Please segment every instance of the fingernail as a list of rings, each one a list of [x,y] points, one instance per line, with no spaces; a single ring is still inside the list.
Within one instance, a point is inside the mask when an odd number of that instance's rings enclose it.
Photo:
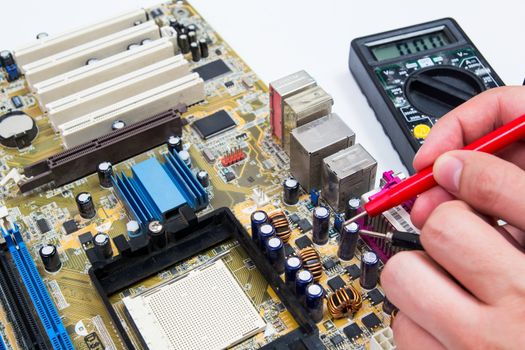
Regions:
[[[439,185],[444,188],[451,193],[455,193],[459,192],[459,189],[461,174],[463,167],[463,163],[460,159],[448,154],[446,154],[439,157],[434,164],[433,171],[434,177]]]

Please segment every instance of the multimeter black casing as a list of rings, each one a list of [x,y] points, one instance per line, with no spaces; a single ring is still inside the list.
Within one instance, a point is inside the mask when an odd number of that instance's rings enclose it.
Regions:
[[[425,23],[354,39],[351,43],[349,59],[350,70],[393,144],[405,166],[413,173],[412,162],[415,154],[423,143],[427,133],[437,120],[445,113],[481,91],[495,87],[505,85],[453,18],[445,18]]]

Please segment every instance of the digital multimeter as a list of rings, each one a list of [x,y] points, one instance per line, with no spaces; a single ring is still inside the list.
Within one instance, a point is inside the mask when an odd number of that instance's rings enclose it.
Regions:
[[[351,43],[349,62],[350,70],[400,156],[405,166],[413,173],[412,161],[415,154],[424,141],[432,126],[441,116],[477,94],[487,89],[505,85],[459,26],[451,17],[434,21],[355,39]]]

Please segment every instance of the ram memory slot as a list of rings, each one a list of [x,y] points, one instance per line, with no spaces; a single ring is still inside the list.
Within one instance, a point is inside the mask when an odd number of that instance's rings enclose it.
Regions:
[[[61,350],[73,350],[74,348],[60,317],[50,297],[19,231],[15,223],[12,228],[7,231],[1,229],[2,234],[6,241],[9,251],[26,289],[33,303],[35,309],[54,349]]]

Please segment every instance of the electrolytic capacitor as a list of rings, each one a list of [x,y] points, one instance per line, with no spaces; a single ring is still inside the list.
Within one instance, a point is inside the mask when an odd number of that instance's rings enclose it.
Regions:
[[[268,216],[266,212],[259,210],[258,211],[254,211],[251,215],[250,219],[251,223],[251,231],[252,239],[255,243],[259,245],[259,229],[261,225],[268,223]]]
[[[134,220],[132,220],[128,222],[127,221],[126,226],[127,232],[129,237],[132,238],[139,236],[141,233],[140,226],[138,222]]]
[[[148,225],[148,233],[150,240],[154,247],[158,248],[162,248],[166,246],[167,242],[167,238],[165,229],[163,225],[159,221],[155,220],[151,221]]]
[[[313,276],[311,272],[307,270],[302,269],[297,272],[295,283],[295,293],[297,298],[302,302],[304,299],[306,292],[306,290],[307,286],[313,282]]]
[[[361,268],[360,285],[365,289],[373,289],[377,284],[379,276],[379,260],[378,256],[375,252],[371,251],[367,251],[362,254],[361,261]]]
[[[313,213],[313,229],[312,227],[313,243],[319,245],[323,245],[327,243],[329,238],[328,234],[329,226],[329,221],[330,213],[328,208],[323,206],[318,207],[314,208]]]
[[[182,160],[190,169],[192,165],[191,158],[191,157],[188,151],[184,150],[183,150],[179,152],[178,153],[178,154],[181,160]]]
[[[283,202],[288,205],[294,205],[298,203],[299,199],[299,183],[296,179],[292,178],[288,178],[284,181],[283,186]]]
[[[276,232],[274,227],[270,224],[264,224],[259,227],[258,233],[259,247],[260,248],[262,252],[266,252],[266,243],[271,237],[275,236]]]
[[[89,219],[93,218],[96,214],[96,212],[93,199],[90,193],[86,192],[80,192],[76,197],[76,202],[79,213],[81,217],[85,219]]]
[[[190,45],[191,55],[192,53],[192,59],[194,62],[198,62],[201,58],[201,55],[199,45],[197,42],[192,42]]]
[[[198,171],[196,176],[198,181],[204,188],[206,188],[210,185],[209,176],[208,172],[204,170],[199,170],[201,171]]]
[[[199,43],[201,55],[202,58],[207,58],[209,55],[208,43],[207,43],[206,39],[202,38],[200,40],[199,38]]]
[[[188,26],[188,31],[189,29],[187,36],[188,34],[188,38],[190,42],[190,44],[195,42],[196,44],[197,40],[197,35],[195,31],[190,31]]]
[[[93,238],[93,243],[96,250],[99,254],[99,256],[100,256],[107,259],[113,255],[113,251],[112,249],[110,237],[106,233],[98,232]]]
[[[188,34],[180,34],[178,37],[177,42],[178,40],[178,45],[182,53],[185,54],[189,52],[190,52],[190,46],[189,39],[187,35]]]
[[[360,207],[360,199],[358,198],[350,198],[347,203],[346,209],[345,212],[345,217],[347,220],[357,215]]]
[[[350,261],[354,256],[357,245],[360,227],[357,223],[353,222],[343,226],[340,232],[340,239],[339,246],[337,254],[339,258],[344,261]]]
[[[324,295],[325,291],[321,285],[317,283],[313,283],[308,285],[306,289],[305,302],[306,307],[313,321],[316,323],[320,322],[323,318],[324,305],[323,304]]]
[[[57,272],[61,268],[62,264],[56,246],[51,244],[48,244],[41,247],[39,251],[39,254],[44,265],[46,271],[51,272]]]
[[[196,34],[197,30],[197,26],[194,24],[190,24],[186,26],[186,27],[188,31],[188,33],[191,32],[195,32]]]
[[[121,120],[117,120],[112,123],[112,129],[113,131],[123,129],[126,125],[127,124],[123,121]]]
[[[97,172],[99,180],[100,185],[104,188],[108,188],[112,187],[112,183],[113,169],[112,164],[109,162],[105,161],[100,163],[99,163],[97,167]]]
[[[296,256],[292,256],[287,259],[285,263],[285,280],[286,284],[290,287],[295,286],[295,282],[297,273],[302,267],[302,263],[300,259]]]
[[[183,142],[181,137],[172,135],[174,136],[170,136],[167,141],[168,149],[173,152],[173,151],[177,152],[177,153],[182,151],[183,149]]]
[[[266,251],[267,257],[270,263],[273,267],[276,272],[280,274],[284,273],[285,265],[285,257],[284,244],[282,240],[278,237],[272,237],[267,240],[266,245]]]
[[[9,66],[14,64],[14,59],[10,51],[6,50],[4,50],[0,52],[0,62],[4,67]]]

